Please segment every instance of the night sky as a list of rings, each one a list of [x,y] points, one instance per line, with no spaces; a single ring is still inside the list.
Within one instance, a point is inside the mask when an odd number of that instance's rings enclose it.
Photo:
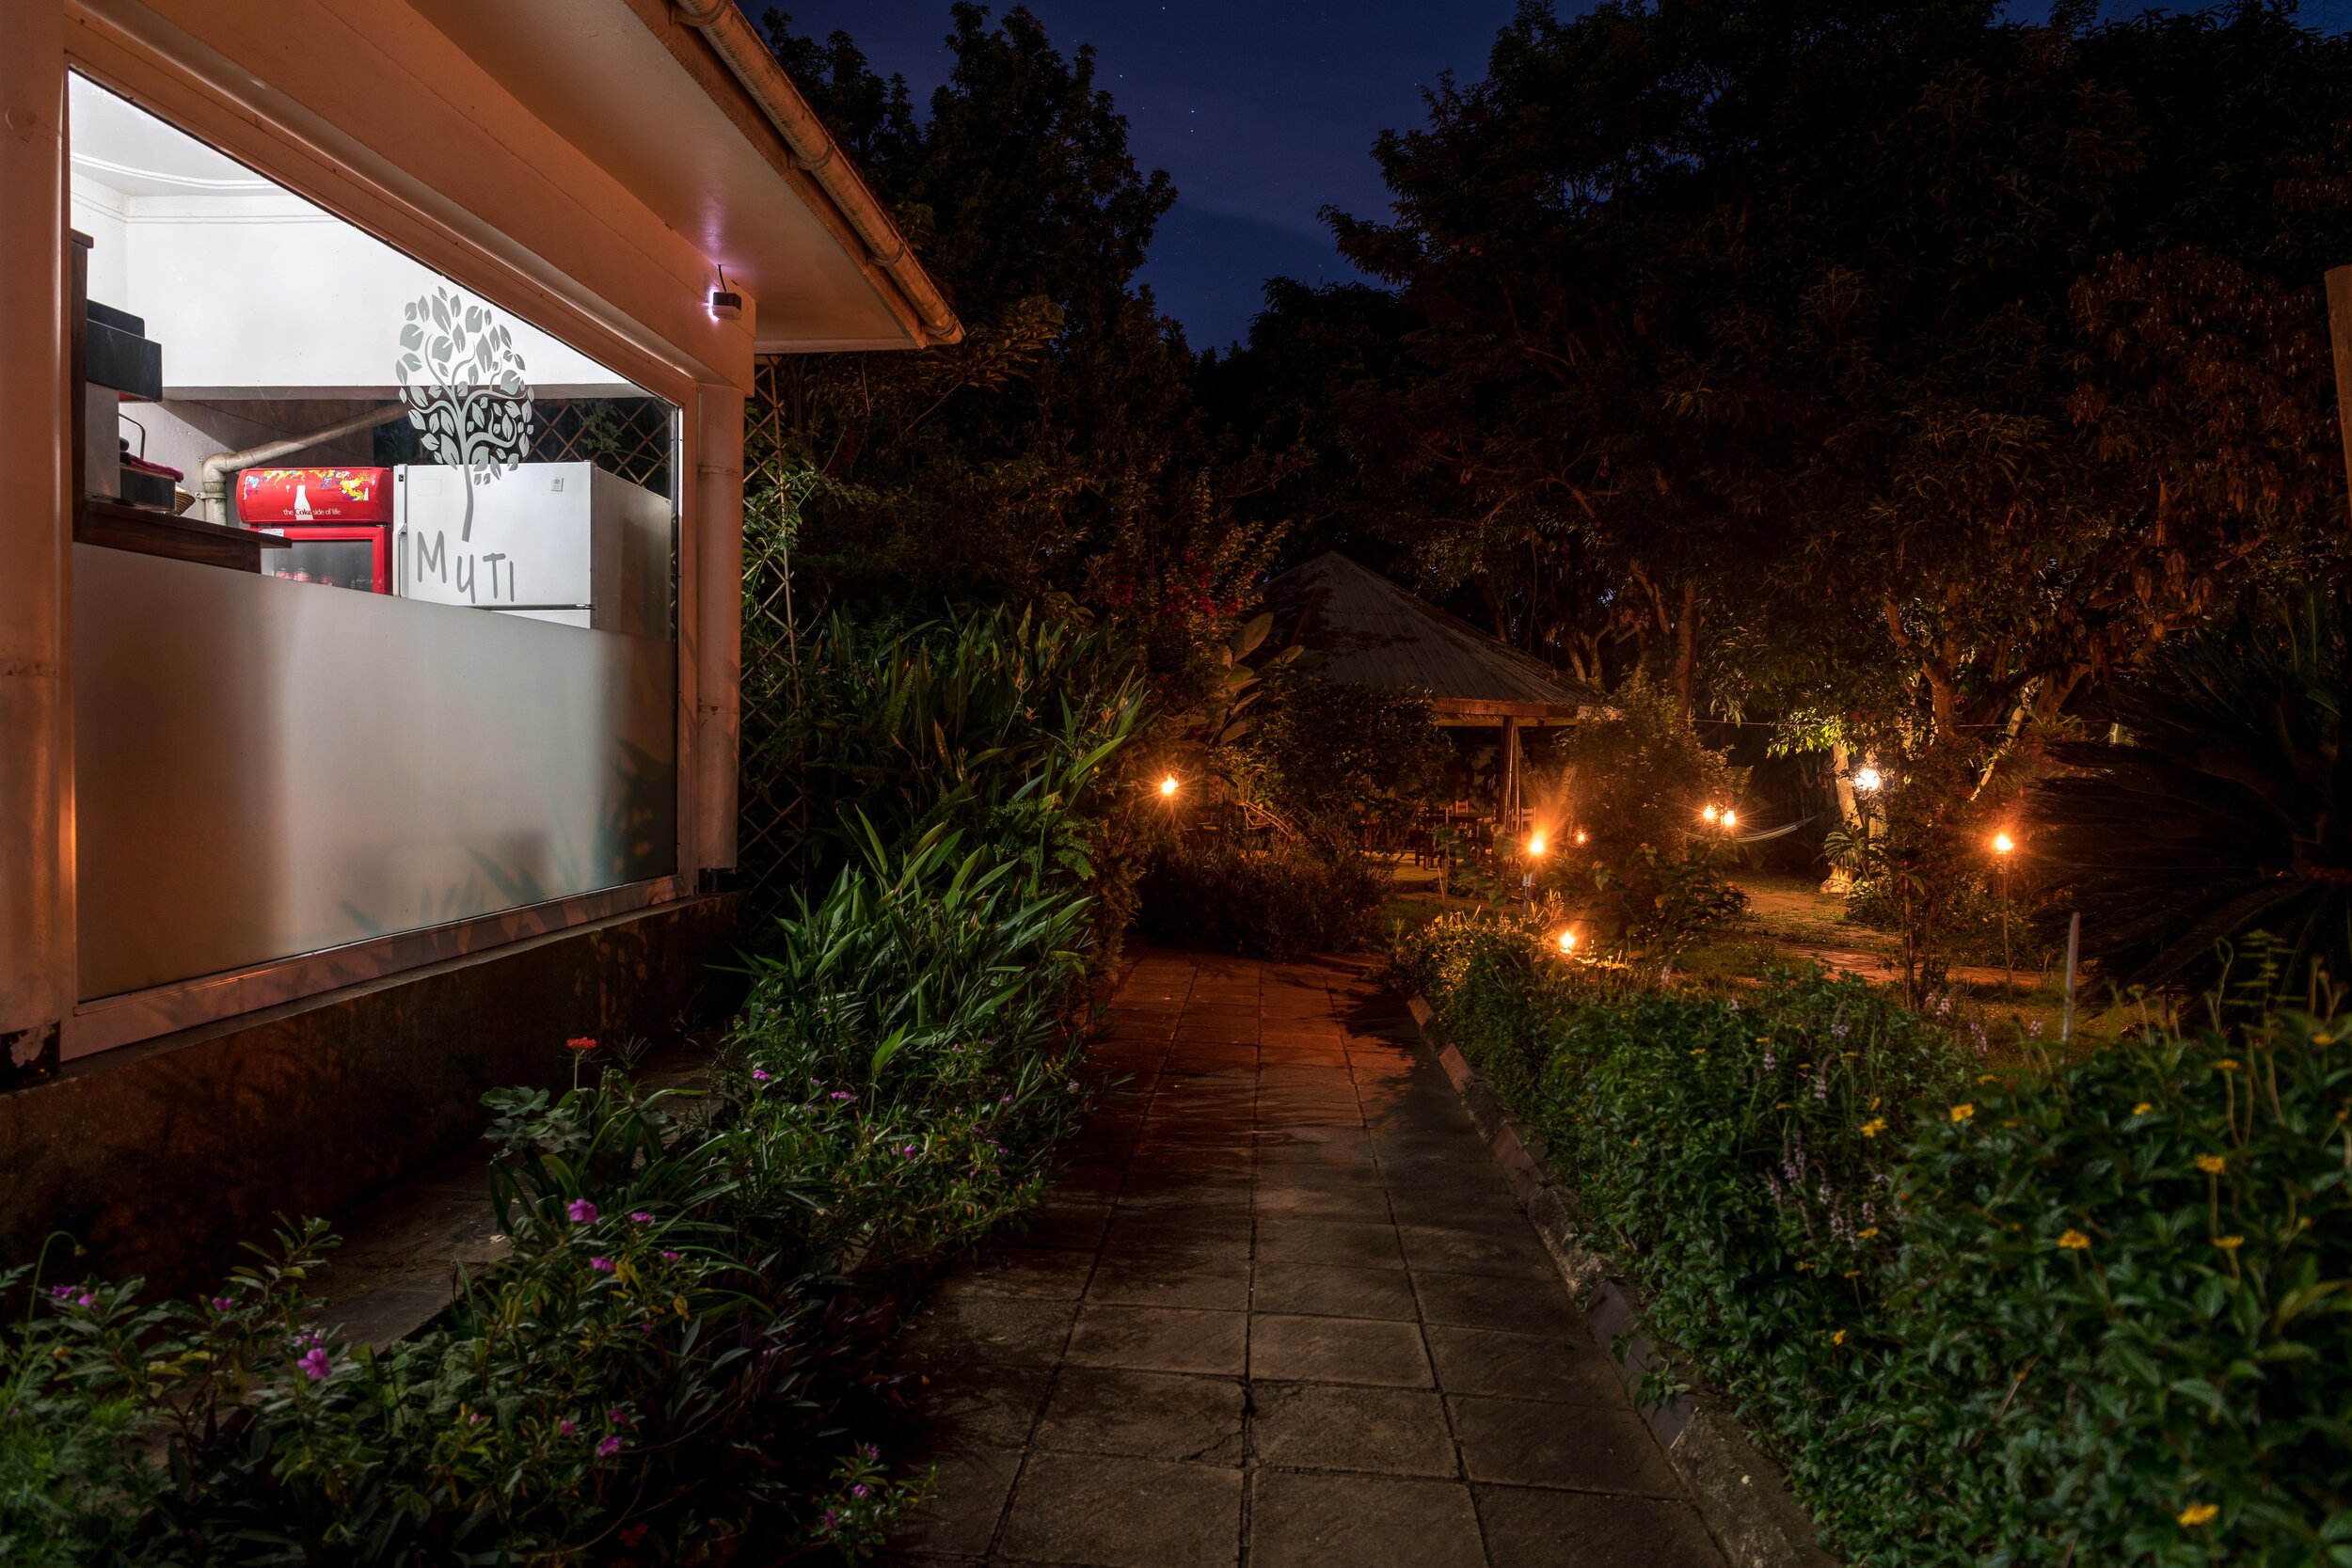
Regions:
[[[1221,347],[1245,336],[1266,277],[1282,274],[1312,283],[1355,277],[1315,215],[1326,202],[1362,215],[1383,213],[1387,198],[1369,150],[1380,130],[1415,128],[1424,119],[1421,90],[1450,68],[1465,81],[1481,78],[1494,36],[1513,11],[1511,0],[1359,0],[1335,6],[1279,0],[1033,0],[1028,4],[1065,55],[1086,42],[1097,48],[1099,78],[1131,123],[1131,149],[1140,167],[1168,169],[1180,197],[1159,227],[1142,278],[1197,347]],[[920,111],[949,68],[947,0],[803,0],[787,6],[796,32],[820,37],[838,27],[850,33],[879,72],[904,74]],[[766,8],[753,0],[744,8],[755,18]]]

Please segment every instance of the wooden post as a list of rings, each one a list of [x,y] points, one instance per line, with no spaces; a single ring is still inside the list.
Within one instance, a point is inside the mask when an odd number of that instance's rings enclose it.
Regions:
[[[2070,916],[2066,958],[2064,994],[2064,1006],[2061,1029],[2061,1043],[2070,1040],[2074,1012],[2079,943],[2080,925],[2079,911]]]
[[[2352,265],[2328,270],[2325,278],[2339,416],[2339,426],[2348,481],[2352,479]]]
[[[1518,800],[1519,753],[1517,717],[1507,717],[1502,720],[1502,739],[1499,755],[1499,767],[1501,794],[1498,810],[1499,832],[1507,835],[1516,830],[1515,809]]]

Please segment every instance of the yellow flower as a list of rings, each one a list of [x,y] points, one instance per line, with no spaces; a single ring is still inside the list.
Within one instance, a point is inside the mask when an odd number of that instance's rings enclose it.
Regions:
[[[2135,1105],[2131,1114],[2136,1117],[2151,1114],[2154,1108],[2152,1102],[2143,1101]]]
[[[1867,1138],[1874,1138],[1885,1130],[1887,1123],[1883,1117],[1873,1117],[1859,1127],[1860,1133]]]
[[[2213,1238],[2213,1244],[2226,1252],[2233,1252],[2242,1246],[2244,1238],[2238,1234]]]
[[[2217,1061],[2214,1065],[2217,1070],[2231,1070],[2239,1069],[2241,1064],[2233,1058],[2224,1057]]]
[[[2311,1042],[2315,1045],[2324,1046],[2332,1045],[2335,1041],[2335,1037],[2328,1033],[2314,1033],[2311,1037]]]
[[[1693,1056],[1704,1056],[1707,1053],[1706,1048],[1694,1048],[1689,1053]]]
[[[1998,1081],[1996,1075],[1987,1073],[1979,1075],[1976,1081],[1979,1085],[1989,1085]]]
[[[1950,1119],[1955,1123],[1965,1122],[1974,1117],[1976,1108],[1972,1103],[1963,1102],[1950,1107]]]
[[[1875,1111],[1879,1108],[1882,1102],[1882,1097],[1874,1095],[1869,1102],[1868,1109]]]
[[[2219,1175],[2226,1169],[2225,1156],[2207,1154],[2195,1157],[2194,1163],[2197,1168],[2210,1175]]]
[[[1860,1230],[1857,1234],[1857,1240],[1868,1240],[1876,1237],[1880,1232],[1879,1227],[1872,1226]]]
[[[2058,1248],[2065,1250],[2088,1250],[2091,1244],[2090,1240],[2086,1234],[2078,1230],[2069,1228],[2061,1233],[2056,1243]]]
[[[1841,1329],[1833,1333],[1832,1339],[1833,1345],[1842,1345],[1847,1337],[1847,1331]]]
[[[2209,1523],[2217,1516],[2219,1510],[2217,1505],[2207,1502],[2200,1502],[2185,1508],[2178,1516],[2178,1522],[2185,1527],[2194,1528]]]

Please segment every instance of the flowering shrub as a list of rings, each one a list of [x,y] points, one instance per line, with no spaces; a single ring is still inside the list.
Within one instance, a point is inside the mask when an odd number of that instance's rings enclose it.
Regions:
[[[26,1269],[0,1277],[0,1301],[25,1304],[24,1322],[0,1331],[0,1561],[117,1563],[773,1560],[815,1546],[866,1557],[924,1486],[841,1434],[844,1399],[872,1379],[873,1354],[915,1267],[979,1235],[1041,1190],[1046,1155],[1080,1108],[1074,1025],[1101,955],[1089,896],[1092,781],[1136,722],[1131,705],[1106,713],[1082,754],[1055,753],[989,805],[960,790],[940,821],[899,845],[853,817],[858,858],[821,898],[775,924],[754,958],[752,990],[705,1092],[647,1092],[618,1069],[589,1074],[596,1043],[568,1040],[572,1088],[495,1091],[491,1195],[513,1253],[425,1332],[376,1353],[342,1342],[310,1292],[330,1239],[314,1221],[207,1302],[141,1305],[139,1281],[62,1283]]]
[[[1398,958],[1467,1053],[1526,1116],[1579,1194],[1583,1223],[1645,1291],[1651,1330],[1739,1407],[1851,1563],[2352,1563],[2352,1359],[2344,1355],[2352,1259],[2352,1036],[2303,1012],[2279,1012],[2230,1037],[2153,1032],[2079,1061],[1991,1074],[1963,1044],[1858,980],[1789,975],[1738,997],[1662,994],[1544,958],[1515,922],[1454,915],[1402,942]]]

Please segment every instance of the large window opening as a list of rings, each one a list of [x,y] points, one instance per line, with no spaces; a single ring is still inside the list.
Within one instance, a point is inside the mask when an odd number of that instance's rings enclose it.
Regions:
[[[590,356],[88,80],[71,83],[72,201],[82,388],[75,538],[76,786],[82,995],[98,998],[645,879],[675,870],[677,409]]]

